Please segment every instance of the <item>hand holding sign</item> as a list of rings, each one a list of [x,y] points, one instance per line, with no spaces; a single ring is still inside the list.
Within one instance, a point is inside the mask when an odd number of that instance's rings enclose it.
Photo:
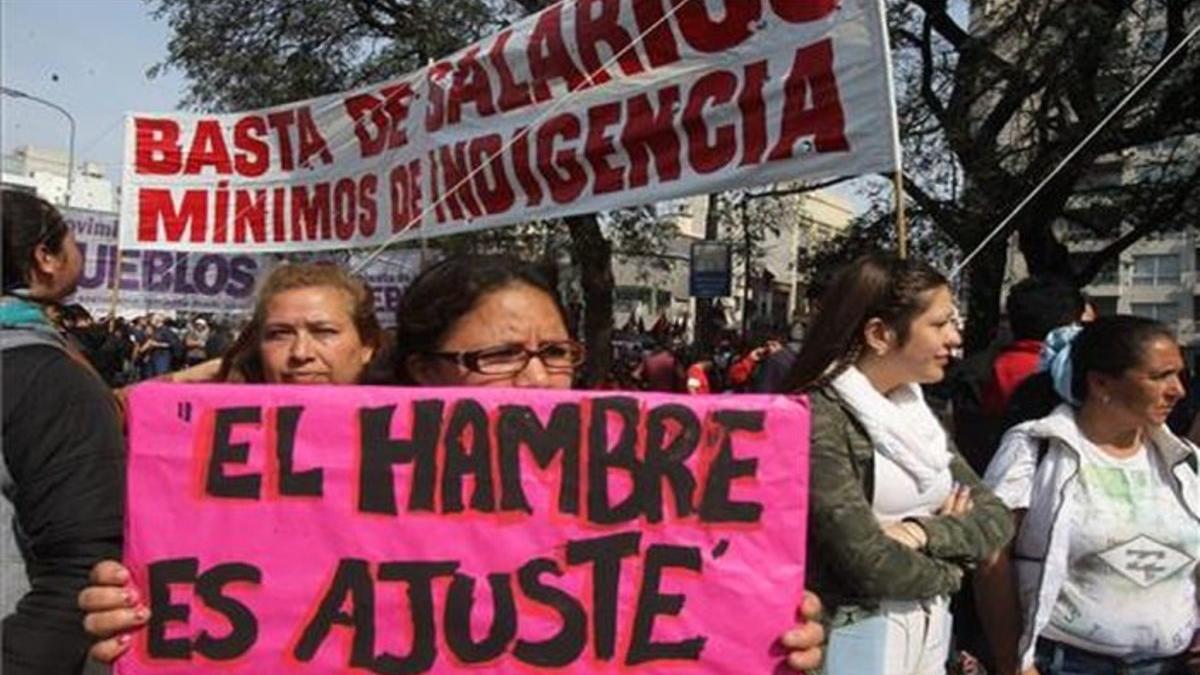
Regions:
[[[127,651],[131,643],[130,632],[144,626],[149,617],[149,609],[140,602],[141,593],[129,583],[129,571],[116,561],[103,561],[92,568],[90,586],[81,593],[79,605],[86,612],[85,629],[100,640],[94,644],[89,654],[91,658],[103,663],[111,663]],[[799,612],[801,623],[782,635],[780,642],[787,652],[785,663],[794,670],[803,671],[819,668],[823,657],[822,646],[825,642],[824,629],[819,621],[822,609],[819,597],[806,590]]]
[[[270,671],[284,664],[387,670],[398,663],[417,671],[442,671],[473,663],[595,670],[691,662],[706,668],[770,667],[777,659],[771,648],[795,612],[803,575],[806,409],[790,399],[752,397],[691,399],[657,396],[598,396],[570,393],[379,388],[181,387],[148,384],[132,396],[131,435],[128,565],[153,610],[148,631],[134,639],[134,659],[120,662],[122,673],[183,671],[217,663]],[[196,411],[190,424],[172,413],[185,397]],[[127,626],[131,607],[112,607],[107,609]],[[812,637],[803,631],[788,638],[794,646]],[[254,488],[228,491],[230,483]]]

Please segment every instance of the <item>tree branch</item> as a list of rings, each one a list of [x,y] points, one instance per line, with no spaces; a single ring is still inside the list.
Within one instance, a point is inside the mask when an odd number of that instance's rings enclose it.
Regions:
[[[932,27],[933,23],[931,17],[927,14],[923,23],[923,33],[920,48],[922,65],[921,82],[921,91],[923,99],[934,115],[941,123],[945,118],[945,109],[933,88],[934,62],[934,57],[932,49]]]
[[[793,188],[789,188],[774,190],[758,193],[747,193],[745,198],[750,200],[772,198],[805,193],[827,188],[853,179],[858,178],[858,176],[843,176],[838,178],[816,183],[807,184]]]

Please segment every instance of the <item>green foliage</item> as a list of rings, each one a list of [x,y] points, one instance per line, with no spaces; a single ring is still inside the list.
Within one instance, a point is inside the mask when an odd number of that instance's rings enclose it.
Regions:
[[[802,245],[797,259],[799,269],[803,270],[806,282],[820,289],[839,268],[866,253],[898,250],[898,236],[895,210],[890,202],[891,194],[890,185],[877,181],[864,187],[871,204],[868,210],[855,218],[848,228],[829,239],[810,246]],[[925,219],[911,223],[908,239],[908,254],[927,262],[937,269],[948,272],[961,257],[952,240],[929,220]]]
[[[1200,21],[1200,0],[1131,0],[1124,2],[1079,2],[1075,0],[887,0],[910,219],[914,232],[937,232],[963,254],[972,249],[1085,138],[1133,87]],[[1195,44],[1169,66],[1107,129],[1096,135],[1013,221],[1007,233],[1017,232],[1020,249],[1032,274],[1066,276],[1083,286],[1132,243],[1152,232],[1177,231],[1200,222],[1200,51]],[[1005,237],[1000,236],[965,270],[969,301],[968,349],[983,347],[997,320],[1006,258]],[[1110,242],[1089,256],[1069,257],[1067,243],[1079,237]]]
[[[915,201],[912,218],[928,220],[965,251],[973,247],[1070,152],[1200,18],[1200,3],[1195,0],[1133,0],[1129,2],[1081,2],[1050,0],[950,3],[945,0],[890,0],[889,5],[909,196]],[[1193,47],[1078,154],[1014,223],[1024,253],[1034,273],[1066,273],[1084,285],[1105,261],[1099,258],[1073,270],[1053,226],[1065,224],[1078,236],[1114,240],[1126,234],[1121,246],[1102,250],[1096,257],[1110,258],[1148,232],[1178,230],[1200,219],[1200,162],[1195,161],[1200,119],[1200,51]]]
[[[184,105],[200,110],[222,112],[263,107],[340,91],[403,74],[423,66],[429,59],[444,56],[493,31],[516,15],[513,6],[485,0],[289,0],[148,0],[157,18],[167,20],[172,32],[167,59],[149,70],[151,77],[172,68],[182,71],[189,83]]]

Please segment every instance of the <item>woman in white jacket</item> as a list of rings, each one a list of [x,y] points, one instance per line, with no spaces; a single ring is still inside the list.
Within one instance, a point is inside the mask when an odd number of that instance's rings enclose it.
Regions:
[[[1130,316],[1103,317],[1079,331],[1072,339],[1048,340],[1043,359],[1062,403],[1048,416],[1015,426],[1006,435],[984,478],[1013,513],[1019,527],[1012,549],[981,571],[976,586],[1000,673],[1039,673],[1043,675],[1171,675],[1187,673],[1186,651],[1200,625],[1197,595],[1197,562],[1200,558],[1200,491],[1196,447],[1172,434],[1163,422],[1185,393],[1180,377],[1184,364],[1175,336],[1161,323]]]

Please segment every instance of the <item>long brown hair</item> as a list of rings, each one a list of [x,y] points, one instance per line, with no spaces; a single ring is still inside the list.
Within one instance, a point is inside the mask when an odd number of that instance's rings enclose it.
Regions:
[[[789,375],[787,391],[809,391],[825,385],[857,360],[864,347],[864,328],[871,319],[878,318],[896,333],[901,345],[907,341],[912,320],[927,308],[929,301],[926,292],[949,285],[947,279],[927,264],[913,259],[901,259],[891,254],[875,253],[861,256],[840,270],[821,296],[820,308],[805,337],[804,343]]]
[[[273,297],[282,292],[301,288],[324,287],[340,290],[350,298],[350,315],[362,343],[375,349],[377,357],[383,341],[383,332],[374,311],[373,295],[365,283],[333,264],[321,263],[292,263],[276,267],[266,279],[259,291],[252,319],[242,330],[222,360],[218,381],[264,383],[265,379],[260,350],[267,307]]]

